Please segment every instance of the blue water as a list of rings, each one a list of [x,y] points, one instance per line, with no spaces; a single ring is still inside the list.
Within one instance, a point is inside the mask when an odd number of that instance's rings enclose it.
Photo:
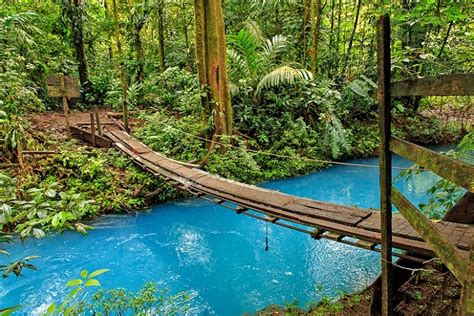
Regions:
[[[11,306],[20,303],[25,307],[24,314],[41,313],[50,303],[61,301],[67,290],[64,285],[69,280],[77,277],[82,269],[93,270],[106,267],[112,271],[100,276],[101,283],[108,288],[124,287],[134,291],[140,289],[146,281],[155,281],[173,293],[185,290],[195,295],[193,302],[193,314],[239,315],[245,312],[254,312],[272,303],[283,304],[298,301],[301,306],[319,300],[322,295],[337,296],[344,292],[361,290],[372,282],[379,273],[379,254],[326,240],[315,240],[304,234],[269,224],[269,251],[265,252],[265,223],[197,199],[157,205],[148,212],[134,215],[104,216],[93,223],[94,229],[85,237],[73,232],[67,232],[41,240],[32,240],[7,246],[12,259],[34,254],[42,257],[33,261],[40,271],[25,271],[23,278],[11,277],[0,282],[0,307]],[[305,176],[262,183],[264,187],[304,197],[367,208],[379,208],[378,169],[342,166],[337,166]],[[409,182],[401,181],[397,186],[416,204],[427,200],[425,190],[437,180],[435,176],[426,173],[414,177]],[[377,158],[353,160],[354,163],[377,164]],[[411,166],[407,161],[394,157],[394,166]],[[318,284],[323,284],[322,291],[316,290]]]

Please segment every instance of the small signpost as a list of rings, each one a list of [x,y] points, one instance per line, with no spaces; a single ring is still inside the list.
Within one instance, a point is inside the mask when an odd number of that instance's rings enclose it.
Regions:
[[[71,136],[69,121],[69,117],[68,98],[80,98],[80,92],[78,83],[76,79],[70,76],[66,76],[62,73],[56,75],[50,76],[47,80],[48,96],[55,97],[62,97],[63,105],[63,111],[64,113],[66,130],[68,138],[72,137]]]

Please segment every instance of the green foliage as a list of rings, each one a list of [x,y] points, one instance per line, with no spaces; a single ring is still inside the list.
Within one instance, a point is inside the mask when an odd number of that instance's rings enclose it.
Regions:
[[[109,290],[100,290],[93,295],[90,305],[90,309],[97,315],[126,315],[130,313],[134,315],[148,315],[152,314],[163,315],[179,315],[186,314],[190,309],[189,302],[193,297],[186,292],[182,292],[174,295],[169,295],[167,289],[159,289],[155,283],[151,282],[147,282],[139,292],[135,294],[125,289],[121,288]]]
[[[465,194],[466,190],[445,179],[441,179],[427,190],[427,195],[430,197],[427,203],[419,204],[420,210],[428,217],[432,219],[439,220],[443,218],[447,211],[451,209],[464,194]],[[445,154],[453,156],[457,159],[462,160],[469,164],[474,164],[472,158],[472,154],[474,150],[474,132],[471,132],[464,137],[455,150],[451,150]],[[416,168],[412,168],[404,171],[399,175],[395,181],[402,177],[408,179],[414,175],[423,172]]]
[[[156,179],[133,165],[131,161],[113,150],[106,152],[95,150],[91,152],[86,152],[82,149],[75,151],[65,148],[61,154],[54,155],[41,161],[34,172],[24,177],[21,185],[17,185],[18,180],[6,174],[0,173],[0,211],[0,224],[3,230],[13,230],[19,233],[23,239],[31,235],[37,238],[45,237],[45,232],[69,230],[75,230],[84,234],[90,228],[78,221],[93,217],[106,212],[121,212],[140,208],[149,203],[149,197],[156,201],[164,201],[175,195],[176,191],[163,180]],[[151,192],[158,192],[150,197],[146,195]]]
[[[81,271],[79,279],[70,280],[66,284],[67,287],[71,288],[71,290],[66,297],[64,301],[59,304],[54,303],[49,306],[47,310],[45,315],[78,315],[83,313],[85,309],[85,304],[82,298],[84,294],[88,289],[101,286],[101,284],[96,278],[96,277],[109,271],[108,269],[101,269],[90,273],[86,270]]]
[[[195,116],[176,117],[165,111],[159,111],[151,115],[144,116],[144,122],[143,127],[135,132],[135,135],[141,139],[153,149],[158,151],[168,156],[184,162],[195,161],[201,160],[205,155],[207,151],[205,145],[202,140],[196,137],[206,137],[209,130],[207,126],[201,122],[199,118]]]
[[[38,269],[28,261],[38,258],[37,256],[28,256],[16,261],[11,262],[7,264],[0,264],[0,270],[2,273],[2,277],[5,278],[9,277],[12,273],[16,275],[16,277],[22,276],[22,272],[25,268],[33,270]],[[2,233],[0,235],[0,244],[11,243],[13,240],[12,236]],[[0,254],[2,255],[9,256],[9,253],[4,249],[0,249]]]
[[[159,289],[155,283],[151,282],[146,283],[140,291],[135,294],[123,288],[111,289],[104,289],[99,281],[97,277],[109,271],[108,269],[100,269],[90,273],[86,270],[81,271],[80,278],[71,280],[66,283],[66,286],[71,289],[67,296],[62,302],[51,304],[47,309],[45,315],[81,315],[86,312],[96,315],[126,315],[130,314],[137,315],[181,315],[187,313],[190,309],[189,302],[193,297],[187,293],[183,292],[173,295],[169,295],[167,289]]]
[[[237,94],[241,87],[245,88],[244,84],[249,84],[253,91],[258,94],[264,88],[281,86],[283,84],[294,84],[298,81],[308,80],[312,78],[312,74],[308,71],[290,63],[286,64],[282,64],[278,61],[278,57],[282,51],[284,51],[287,45],[287,37],[280,34],[275,35],[269,39],[264,39],[263,33],[257,23],[253,21],[247,21],[244,28],[239,31],[236,35],[229,36],[229,44],[228,55],[230,72]]]
[[[226,147],[223,153],[212,155],[205,166],[206,170],[214,174],[218,174],[226,178],[241,181],[248,183],[252,183],[263,178],[264,176],[261,169],[254,158],[254,154],[246,150],[247,148],[245,144],[236,137],[229,137],[221,139],[222,144],[237,144],[230,147]]]

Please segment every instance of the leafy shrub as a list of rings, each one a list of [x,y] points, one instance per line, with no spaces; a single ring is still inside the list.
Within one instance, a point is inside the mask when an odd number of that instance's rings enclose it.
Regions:
[[[238,145],[234,147],[227,147],[224,152],[221,153],[217,152],[212,155],[205,166],[206,170],[214,174],[218,174],[226,178],[241,181],[248,183],[253,183],[261,179],[262,179],[262,172],[256,161],[254,159],[254,155],[250,152],[246,150],[247,146],[236,137],[227,137],[220,140],[225,144],[233,143]]]
[[[176,195],[175,189],[163,180],[154,177],[134,166],[132,162],[114,150],[103,152],[97,149],[87,153],[83,150],[74,151],[64,148],[63,152],[42,160],[34,172],[21,178],[21,185],[15,184],[18,180],[5,174],[0,174],[0,194],[0,228],[9,231],[15,230],[24,238],[32,235],[38,238],[44,237],[45,232],[69,229],[85,233],[88,227],[77,222],[82,219],[93,217],[104,212],[119,212],[141,208],[151,201],[164,201]]]
[[[151,115],[144,116],[144,125],[134,133],[138,137],[153,149],[166,155],[167,156],[184,162],[201,160],[205,155],[207,150],[202,139],[196,137],[205,138],[209,129],[205,126],[197,116],[186,116],[178,118],[171,115],[165,111],[159,111]]]
[[[54,303],[49,306],[45,315],[80,315],[87,312],[93,315],[127,315],[131,314],[136,315],[179,315],[187,313],[189,309],[189,302],[193,297],[187,293],[183,292],[173,295],[168,295],[167,289],[159,289],[155,282],[147,282],[139,292],[133,293],[123,288],[111,289],[103,289],[101,284],[97,277],[109,271],[108,269],[100,269],[90,273],[86,270],[81,271],[80,278],[68,281],[66,286],[72,289],[65,299],[60,303]],[[96,292],[93,291],[94,288],[100,288]]]

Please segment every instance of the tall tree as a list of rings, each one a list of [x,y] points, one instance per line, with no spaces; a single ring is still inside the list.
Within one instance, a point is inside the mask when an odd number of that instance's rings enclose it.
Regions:
[[[165,49],[164,28],[164,0],[158,0],[157,6],[158,30],[159,52],[159,57],[160,71],[162,72],[166,69],[165,56]]]
[[[144,73],[145,57],[145,52],[143,46],[141,32],[146,22],[149,15],[149,9],[147,1],[135,5],[134,1],[129,0],[129,6],[131,26],[132,40],[135,50],[137,67],[136,72],[136,78],[135,78],[137,82],[143,84],[145,75]]]
[[[122,46],[121,37],[120,39],[119,18],[118,8],[116,0],[112,0],[113,7],[114,25],[114,31],[117,49],[117,54],[120,61],[120,69],[122,92],[122,98],[121,102],[122,104],[123,118],[123,122],[126,130],[129,131],[127,99],[128,84],[126,74],[125,65]]]
[[[356,9],[355,18],[351,34],[349,40],[348,48],[345,57],[343,66],[342,71],[341,73],[344,74],[349,62],[351,51],[353,44],[357,28],[359,21],[360,12],[362,1],[358,0],[357,3]]]
[[[89,73],[85,50],[84,39],[84,25],[83,25],[85,10],[83,0],[68,0],[63,2],[65,11],[70,21],[72,29],[73,46],[74,46],[75,55],[78,65],[79,78],[83,93],[82,94],[82,101],[87,104],[87,96],[91,91],[92,87],[89,78]]]
[[[319,42],[321,22],[321,10],[322,12],[321,4],[321,0],[312,0],[310,10],[311,22],[312,44],[310,52],[311,60],[311,68],[313,76],[316,77],[319,52]]]
[[[196,53],[200,85],[209,88],[209,96],[203,100],[204,102],[203,106],[212,112],[214,124],[214,135],[231,135],[233,130],[233,111],[232,109],[226,63],[226,42],[222,9],[220,0],[195,0]]]

